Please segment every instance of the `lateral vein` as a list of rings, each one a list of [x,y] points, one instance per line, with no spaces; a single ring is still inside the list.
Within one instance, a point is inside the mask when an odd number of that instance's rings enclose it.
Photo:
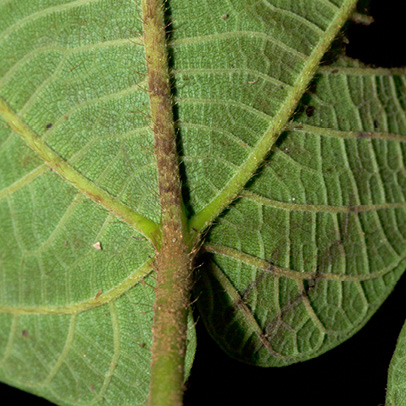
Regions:
[[[406,208],[406,202],[388,203],[378,204],[362,205],[340,206],[319,205],[305,204],[276,201],[247,190],[243,190],[239,195],[239,197],[243,197],[262,205],[284,210],[289,211],[297,211],[321,213],[355,213],[391,209],[395,209]]]
[[[11,195],[25,186],[29,184],[39,177],[44,173],[49,170],[48,166],[42,164],[34,169],[30,172],[9,186],[1,190],[0,191],[0,200],[6,197]]]
[[[139,232],[149,239],[154,243],[158,242],[159,234],[159,226],[154,222],[142,216],[121,202],[116,198],[95,184],[74,168],[51,148],[16,114],[4,100],[0,98],[0,115],[16,133],[20,135],[27,145],[37,153],[52,170],[69,182],[93,201],[101,205],[114,214],[122,219]]]
[[[0,314],[5,313],[17,315],[74,315],[78,313],[84,312],[111,302],[124,294],[149,274],[152,270],[153,259],[150,259],[132,274],[131,274],[119,284],[115,286],[107,292],[97,296],[97,292],[95,292],[95,297],[91,299],[78,303],[61,306],[14,306],[0,305]]]
[[[298,122],[292,122],[284,129],[287,131],[305,133],[308,135],[318,135],[328,137],[333,137],[347,139],[353,139],[362,140],[367,139],[376,140],[393,141],[397,142],[406,143],[406,136],[392,133],[385,132],[369,131],[346,131],[305,124]]]
[[[275,143],[306,89],[310,80],[316,72],[321,59],[330,46],[336,35],[350,15],[358,0],[346,0],[341,9],[334,18],[312,53],[307,59],[301,72],[292,88],[289,91],[286,101],[270,122],[269,126],[252,151],[245,162],[219,194],[203,209],[192,217],[189,223],[190,229],[197,235],[210,225],[217,216],[237,197],[238,193],[250,179],[264,159],[273,145]]]
[[[294,270],[277,266],[265,260],[249,254],[240,251],[234,248],[213,244],[205,244],[203,249],[207,252],[219,255],[239,261],[262,270],[277,277],[283,277],[299,281],[300,280],[321,280],[345,282],[356,282],[376,279],[385,275],[390,272],[403,261],[406,259],[406,256],[402,257],[394,264],[389,265],[380,271],[374,272],[367,275],[349,275],[343,274],[325,273],[314,271],[313,272],[299,271]]]

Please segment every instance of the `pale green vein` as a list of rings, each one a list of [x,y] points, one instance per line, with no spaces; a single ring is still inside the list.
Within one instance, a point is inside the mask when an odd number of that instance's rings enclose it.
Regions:
[[[366,315],[368,311],[369,306],[369,302],[364,289],[363,288],[361,281],[355,281],[354,284],[356,286],[360,296],[363,303],[361,312],[360,317],[364,318]]]
[[[63,115],[53,124],[53,128],[62,121],[65,120],[65,116],[68,116],[72,114],[72,111],[77,111],[84,107],[94,104],[101,103],[106,101],[113,100],[117,97],[124,96],[135,93],[141,91],[146,91],[142,86],[147,83],[144,79],[141,82],[133,84],[132,86],[126,87],[116,92],[105,94],[102,96],[90,99],[77,104]],[[66,63],[66,59],[63,59],[55,70],[33,93],[29,99],[24,105],[18,113],[19,117],[23,117],[29,109],[36,101],[38,99],[38,95],[55,79],[57,79],[60,72]],[[48,131],[49,134],[53,131]],[[77,77],[74,79],[77,80]]]
[[[363,205],[340,206],[324,205],[314,205],[283,202],[270,199],[253,192],[244,189],[239,195],[239,197],[243,197],[262,205],[268,206],[288,211],[297,211],[323,213],[355,213],[382,210],[406,208],[406,202],[394,203]]]
[[[188,128],[207,131],[208,132],[221,134],[237,144],[247,150],[251,149],[250,145],[239,138],[229,131],[224,129],[209,125],[200,124],[192,123],[181,121],[176,123],[176,128]]]
[[[10,198],[11,197],[7,197],[7,201],[8,207],[10,213],[10,217],[12,228],[12,233],[20,251],[20,252],[24,253],[25,251],[24,246],[21,241],[19,237],[18,227],[16,226],[16,222],[17,216],[14,207]],[[20,266],[17,268],[20,272],[23,267],[25,259],[26,258],[22,257],[20,262]]]
[[[14,193],[32,182],[39,177],[44,173],[49,170],[49,166],[43,164],[38,167],[34,169],[23,177],[18,180],[9,186],[1,190],[0,191],[0,200]]]
[[[13,77],[14,74],[27,63],[30,62],[42,54],[45,54],[53,52],[54,54],[58,52],[63,57],[65,49],[61,47],[41,47],[43,48],[38,48],[31,52],[27,54],[16,62],[15,64],[11,66],[8,70],[0,79],[0,88],[7,84]]]
[[[130,38],[110,40],[93,44],[89,44],[78,46],[74,48],[65,48],[61,46],[47,46],[36,48],[17,61],[14,65],[10,67],[6,74],[0,79],[0,87],[7,83],[12,78],[13,74],[19,70],[25,63],[29,62],[42,54],[45,54],[51,52],[57,52],[67,58],[69,56],[83,51],[99,49],[117,46],[126,46],[132,43],[135,45],[143,45],[142,37],[128,37]]]
[[[196,234],[202,231],[211,224],[214,219],[237,197],[238,193],[248,181],[255,172],[279,136],[302,96],[305,91],[319,64],[321,59],[329,47],[334,38],[351,13],[356,4],[357,0],[346,0],[340,10],[332,21],[313,52],[305,63],[301,72],[298,76],[294,86],[288,92],[285,103],[284,103],[271,121],[269,126],[240,169],[218,195],[202,210],[195,215],[190,221],[190,230],[197,230]]]
[[[295,280],[321,280],[347,282],[372,280],[383,276],[390,272],[404,260],[406,256],[402,257],[394,264],[392,264],[379,271],[365,275],[354,275],[338,274],[317,272],[297,271],[277,266],[267,261],[249,254],[244,253],[236,249],[224,246],[208,243],[204,245],[204,250],[211,253],[216,254],[245,263],[246,264],[262,270],[277,277],[283,277]]]
[[[54,171],[69,182],[80,191],[85,194],[93,201],[101,205],[126,222],[137,231],[144,235],[155,244],[159,241],[159,225],[137,213],[88,179],[82,174],[75,169],[46,144],[8,105],[4,100],[0,99],[0,114],[16,133],[19,134],[29,147],[33,149],[45,162]]]
[[[212,164],[214,161],[220,164],[222,163],[229,168],[237,169],[238,165],[235,164],[226,158],[225,158],[221,156],[214,157],[212,152],[209,149],[207,152],[203,154],[199,154],[191,156],[186,156],[181,160],[186,163],[189,162],[208,162]],[[213,186],[215,186],[214,183]]]
[[[362,140],[365,139],[393,141],[405,143],[406,141],[406,135],[400,135],[391,133],[381,132],[352,131],[345,131],[305,124],[298,122],[293,122],[284,128],[288,131],[297,132],[303,133],[310,136],[313,135],[317,135],[331,137],[335,138],[352,139]]]
[[[6,361],[11,353],[14,342],[16,330],[18,323],[19,319],[19,315],[14,315],[10,328],[10,330],[6,347],[2,358],[0,361],[0,366],[1,368]]]
[[[8,145],[15,141],[15,138],[13,133],[12,132],[12,131],[7,132],[9,133],[8,137],[0,144],[0,150],[5,150],[5,149],[10,146]],[[8,128],[7,124],[0,122],[0,125],[5,128]]]
[[[18,315],[25,314],[34,314],[38,315],[43,314],[57,315],[66,314],[71,315],[87,311],[113,301],[128,291],[148,275],[152,270],[153,258],[140,267],[137,271],[130,275],[120,283],[108,291],[98,296],[96,291],[94,298],[81,302],[64,306],[14,306],[0,305],[0,313],[5,313]]]
[[[287,152],[282,148],[282,149],[276,146],[274,146],[272,150],[274,152],[278,152],[284,160],[288,161],[284,164],[288,166],[294,165],[299,171],[301,171],[306,172],[312,175],[319,178],[320,174],[319,170],[306,165],[293,157]]]
[[[339,6],[331,1],[332,0],[320,0],[320,3],[323,3],[328,7],[335,12],[340,6]]]
[[[276,13],[278,13],[286,16],[291,19],[295,20],[305,25],[313,31],[320,35],[321,34],[323,33],[323,30],[313,22],[291,11],[283,9],[279,7],[277,7],[271,4],[266,0],[262,0],[262,3],[268,8]]]
[[[38,96],[46,87],[49,84],[57,77],[65,65],[66,61],[66,57],[63,57],[54,71],[40,84],[30,96],[29,98],[18,112],[19,116],[22,118],[29,109],[36,101]]]
[[[248,68],[229,68],[225,69],[215,68],[182,68],[184,69],[171,70],[173,75],[185,74],[189,75],[191,74],[222,75],[226,75],[230,76],[234,74],[242,74],[254,76],[262,79],[267,82],[271,83],[277,86],[292,87],[292,86],[285,82],[283,82],[278,79],[256,70]],[[251,83],[247,82],[247,85],[252,85],[257,82]]]
[[[32,14],[20,20],[16,23],[10,26],[0,34],[0,41],[4,39],[5,37],[21,27],[26,24],[34,21],[42,17],[49,15],[53,13],[78,7],[92,3],[96,3],[102,0],[79,0],[64,4],[60,4],[52,7],[48,7],[42,10]]]
[[[318,316],[317,315],[312,305],[311,304],[309,297],[306,293],[301,296],[303,299],[303,303],[310,317],[321,332],[324,335],[328,333],[327,329],[325,327]],[[301,292],[305,292],[305,288],[304,285],[303,280],[298,280],[298,285]]]
[[[84,195],[78,193],[73,199],[70,204],[59,219],[59,220],[53,227],[53,229],[46,240],[42,242],[40,247],[38,249],[30,251],[26,250],[25,253],[26,256],[31,255],[37,255],[45,251],[53,242],[57,237],[58,234],[61,230],[64,225],[70,220],[71,216],[75,211],[75,210],[80,203],[84,201]]]
[[[252,312],[243,301],[239,293],[219,267],[214,264],[211,267],[211,271],[213,275],[221,285],[225,292],[230,298],[236,309],[234,310],[238,310],[242,316],[245,323],[248,331],[251,330],[258,338],[261,343],[273,357],[280,358],[286,359],[286,357],[281,354],[276,352],[272,347],[266,336],[259,325]]]
[[[318,69],[318,73],[326,75],[340,75],[338,74],[349,76],[393,76],[395,75],[402,76],[406,75],[406,68],[381,68],[359,67],[339,67],[332,65],[334,66],[323,66]]]
[[[118,362],[120,355],[120,332],[117,314],[115,303],[110,301],[109,306],[112,326],[113,328],[113,345],[114,347],[112,360],[111,361],[101,389],[97,396],[90,402],[83,404],[86,405],[92,405],[102,400],[107,391],[112,378],[117,367]]]
[[[198,43],[214,41],[221,39],[230,39],[239,38],[248,39],[248,38],[257,40],[258,39],[275,44],[277,46],[281,49],[288,53],[293,54],[301,60],[307,59],[307,55],[292,48],[284,43],[269,35],[264,33],[252,31],[234,31],[232,32],[221,33],[210,35],[200,36],[185,38],[178,39],[171,42],[169,46],[174,47],[186,44],[198,44]]]
[[[195,104],[219,105],[229,110],[230,106],[236,107],[237,108],[248,112],[255,115],[260,118],[268,121],[273,117],[263,112],[243,103],[234,100],[230,100],[198,98],[193,98],[190,97],[186,98],[179,98],[176,100],[184,104],[188,103]]]
[[[37,386],[44,386],[49,385],[55,376],[62,366],[66,359],[70,351],[74,337],[76,325],[76,321],[77,317],[76,314],[71,316],[70,322],[67,339],[66,339],[64,347],[57,361],[44,381]]]
[[[394,81],[393,76],[388,77],[389,84],[389,88],[392,96],[391,99],[396,106],[398,114],[401,118],[403,122],[403,129],[406,124],[406,117],[405,112],[403,109],[400,101],[397,94],[396,85]],[[391,113],[394,114],[395,112]]]
[[[150,135],[151,131],[150,125],[143,127],[139,127],[121,134],[117,134],[105,135],[97,137],[94,137],[79,150],[69,158],[69,163],[73,164],[78,162],[86,156],[92,148],[93,148],[99,143],[106,142],[106,136],[110,136],[113,140],[124,140],[128,138],[133,139],[134,136],[141,134]],[[134,170],[134,174],[137,172],[141,172],[150,168],[156,168],[156,163],[152,162],[139,166],[137,165],[136,171]]]
[[[14,0],[3,0],[0,5],[1,8],[0,9],[3,8],[12,1]]]
[[[140,82],[128,87],[122,89],[116,92],[112,93],[106,94],[102,96],[89,99],[75,105],[54,121],[52,128],[46,132],[42,139],[42,140],[46,140],[46,138],[53,134],[53,133],[58,127],[62,123],[66,120],[66,116],[72,117],[75,114],[79,112],[84,108],[87,107],[108,101],[117,99],[121,97],[136,93],[141,91],[142,92],[147,91],[141,87],[147,82],[144,80]]]

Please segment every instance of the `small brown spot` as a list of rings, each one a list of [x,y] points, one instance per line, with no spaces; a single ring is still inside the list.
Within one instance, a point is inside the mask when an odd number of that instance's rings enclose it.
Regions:
[[[96,300],[99,298],[103,291],[101,290],[103,289],[99,289],[96,294],[95,299]]]
[[[256,80],[252,80],[254,81],[248,81],[249,84],[254,84],[258,81]]]
[[[90,386],[90,389],[93,393],[95,391],[95,387],[92,383]]]
[[[28,334],[28,330],[22,330],[22,336],[24,337],[28,337],[29,333]]]
[[[309,118],[313,116],[314,115],[315,107],[313,106],[308,106],[306,109],[306,114],[308,118],[309,116]]]
[[[101,251],[102,249],[101,243],[99,242],[97,242],[92,245],[96,250],[97,250]]]
[[[63,244],[66,246],[68,245],[68,241],[66,239]]]
[[[52,123],[48,123],[46,126],[46,129],[48,129],[52,128],[53,124]]]
[[[331,72],[334,74],[338,73],[340,71],[337,69],[333,69]]]
[[[374,128],[377,129],[379,128],[379,121],[378,120],[374,120],[373,125],[374,123]]]
[[[285,86],[281,85],[278,87],[282,90],[285,88],[283,87]]]
[[[357,135],[359,138],[368,138],[370,137],[370,133],[366,132],[358,132]]]
[[[73,71],[81,65],[82,65],[84,61],[81,62],[69,69],[69,72],[72,72]]]
[[[303,129],[303,125],[298,125],[293,128],[297,129]]]
[[[229,16],[229,14],[223,14],[221,17],[222,20],[226,20]]]

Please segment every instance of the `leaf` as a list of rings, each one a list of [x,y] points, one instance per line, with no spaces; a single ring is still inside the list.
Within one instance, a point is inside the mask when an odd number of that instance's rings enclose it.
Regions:
[[[59,404],[93,403],[144,404],[148,391],[154,285],[153,263],[161,234],[161,209],[158,194],[157,169],[150,115],[139,1],[77,0],[45,0],[33,3],[25,0],[0,0],[0,228],[0,262],[2,282],[0,290],[0,376],[3,381],[45,397]],[[171,0],[169,13],[174,29],[169,38],[184,197],[191,233],[196,239],[229,206],[255,172],[285,126],[329,46],[355,4],[356,0],[308,0],[304,3],[279,0],[258,2],[253,0],[223,1]],[[263,253],[246,228],[259,223],[251,209],[261,205],[244,196],[212,227],[207,252],[224,246],[266,261],[271,257],[276,266],[285,266],[287,255],[280,247],[283,238],[273,231],[264,236]],[[236,299],[253,279],[253,267],[246,276],[227,274],[234,262],[218,251],[202,278],[229,282]],[[278,195],[278,185],[265,167],[246,191],[274,199],[291,196],[287,193]],[[295,238],[295,264],[301,269],[301,240],[310,235],[298,215],[297,225],[289,230]],[[388,286],[372,286],[380,292],[368,315],[378,306],[400,275],[400,270],[383,277]],[[312,345],[299,357],[288,339],[284,345],[293,361],[318,354]],[[297,294],[300,283],[288,280],[282,299],[286,303]],[[195,347],[193,322],[190,318],[188,363],[190,369]],[[250,333],[256,314],[241,306],[251,325],[242,327],[243,336]],[[341,206],[361,205],[344,188]],[[347,227],[348,239],[359,237],[359,231],[354,225],[350,214]],[[241,235],[232,234],[226,226],[238,216]],[[365,310],[357,295],[347,305],[355,311]],[[297,198],[324,196],[313,188]],[[268,359],[269,338],[265,337],[260,349]],[[263,321],[273,316],[266,304],[261,310]],[[330,236],[320,243],[326,253],[330,248]],[[205,294],[209,301],[214,288],[206,283]],[[265,300],[269,300],[269,292],[254,286]],[[309,320],[305,309],[294,315]],[[335,291],[320,297],[336,300]],[[275,170],[282,164],[271,156]],[[299,181],[293,172],[289,184]],[[323,285],[316,279],[314,291]],[[237,342],[234,352],[240,352],[241,344]],[[358,328],[368,318],[363,314]],[[244,356],[252,361],[252,350]],[[382,204],[377,195],[373,204]],[[374,217],[371,234],[377,226]],[[339,341],[349,337],[345,331]],[[306,272],[314,272],[308,263]],[[311,200],[297,203],[311,204]]]
[[[406,263],[405,228],[406,222],[404,148],[406,137],[406,70],[372,69],[350,60],[341,60],[334,65],[320,68],[315,80],[315,87],[303,100],[305,104],[271,152],[261,170],[240,194],[240,199],[218,220],[208,236],[206,245],[212,272],[201,272],[199,309],[210,333],[230,356],[259,366],[281,366],[315,357],[339,344],[350,337],[364,325],[389,294],[404,271]]]
[[[148,96],[142,87],[145,77],[144,55],[138,32],[142,30],[138,8],[132,2],[84,1],[45,1],[32,3],[19,1],[0,2],[1,29],[0,46],[0,89],[2,118],[0,129],[0,180],[1,268],[0,311],[0,376],[3,381],[48,398],[58,404],[95,403],[144,404],[148,393],[154,279],[151,275],[155,252],[149,239],[157,227],[160,211],[157,195],[156,166],[153,154],[153,140],[148,121],[141,112],[148,111]],[[190,320],[189,370],[195,347],[193,321]],[[95,242],[100,242],[102,250],[94,249]]]
[[[204,7],[197,1],[187,2],[192,10],[202,8],[202,12],[182,13],[181,0],[172,1],[173,20],[183,29],[173,30],[173,58],[175,67],[176,95],[185,178],[188,208],[191,214],[190,227],[200,231],[209,225],[236,196],[238,192],[251,177],[271,146],[276,140],[300,99],[322,56],[327,50],[339,27],[356,2],[317,0],[307,1],[305,7],[301,4],[279,0],[258,2],[253,0],[233,2],[232,6],[225,2],[206,2]],[[200,18],[207,15],[207,21]]]
[[[401,406],[406,404],[406,333],[406,324],[402,329],[397,344],[389,369],[386,403],[387,406]]]

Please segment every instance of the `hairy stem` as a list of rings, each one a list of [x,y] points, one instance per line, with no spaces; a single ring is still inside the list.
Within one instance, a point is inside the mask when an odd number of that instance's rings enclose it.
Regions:
[[[159,192],[162,215],[162,238],[156,260],[157,282],[155,294],[153,339],[151,369],[151,382],[149,400],[151,406],[182,405],[184,374],[184,364],[186,349],[187,317],[190,302],[191,280],[191,260],[189,254],[186,218],[181,195],[181,186],[173,117],[163,4],[163,0],[143,0],[142,4],[145,52],[147,64],[148,84],[151,114],[155,143],[155,150],[157,161]]]

